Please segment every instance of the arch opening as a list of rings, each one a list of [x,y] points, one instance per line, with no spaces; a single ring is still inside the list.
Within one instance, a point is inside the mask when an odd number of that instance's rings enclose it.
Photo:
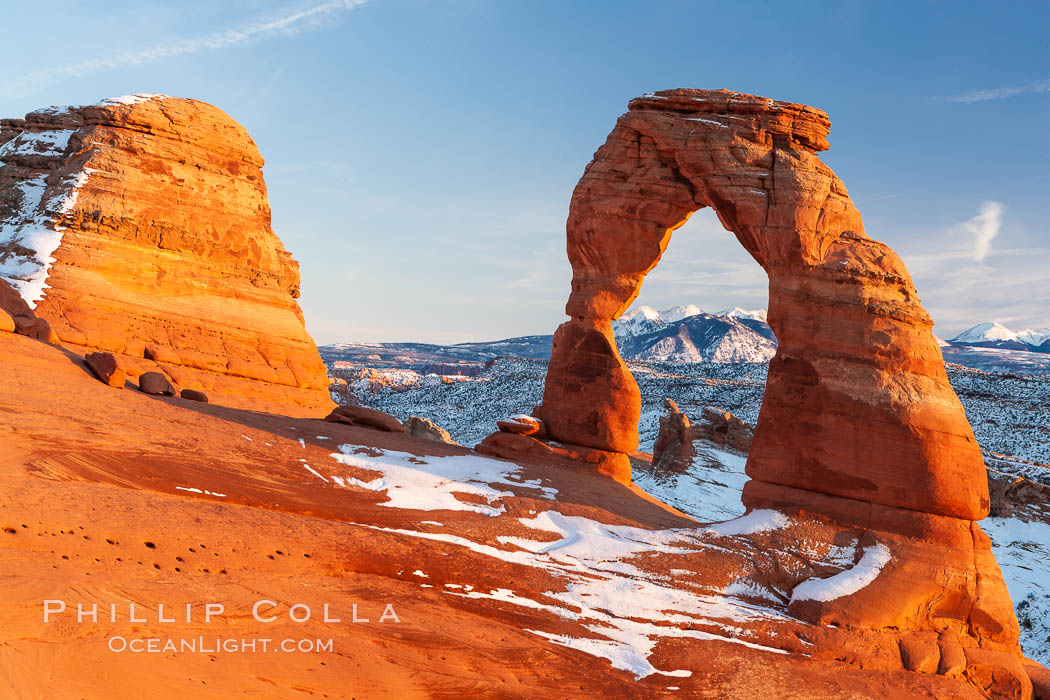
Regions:
[[[700,436],[706,408],[715,407],[754,426],[764,390],[765,366],[775,353],[777,339],[763,319],[768,300],[768,276],[722,225],[710,207],[695,211],[682,226],[673,231],[657,265],[648,272],[632,305],[612,324],[618,352],[639,381],[642,406],[638,429],[640,451],[652,453],[668,410],[665,399],[671,399],[687,420],[699,425],[687,431]],[[684,468],[696,454],[690,438],[668,440],[682,419],[668,423],[667,434],[656,455],[663,466],[676,470]],[[695,379],[726,379],[735,384],[699,381],[667,382],[648,373],[649,369]],[[746,443],[746,432],[734,422],[733,447]],[[638,375],[638,368],[645,368],[646,374]]]

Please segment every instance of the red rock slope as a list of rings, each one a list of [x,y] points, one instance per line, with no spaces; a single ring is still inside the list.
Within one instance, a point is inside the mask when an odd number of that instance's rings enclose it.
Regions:
[[[0,124],[0,273],[53,328],[62,344],[80,351],[99,350],[114,352],[130,377],[160,368],[182,387],[202,389],[222,404],[313,414],[330,407],[325,370],[295,300],[299,295],[299,268],[272,230],[260,153],[246,130],[217,108],[199,101],[162,96],[140,95],[108,100],[93,106],[43,109]]]
[[[92,378],[77,356],[35,340],[0,331],[0,492],[18,495],[0,501],[0,696],[62,698],[397,697],[720,698],[1031,697],[1028,679],[1046,671],[987,652],[966,637],[808,622],[791,614],[796,600],[879,591],[880,569],[924,563],[870,528],[845,526],[813,515],[760,511],[723,525],[704,528],[632,488],[564,462],[518,466],[430,440],[302,418],[297,419],[114,389]],[[263,640],[333,640],[331,649],[287,652],[259,647]],[[61,601],[67,608],[44,622],[44,601]],[[293,604],[310,608],[310,621],[290,619]],[[156,638],[157,653],[122,647]],[[893,610],[892,599],[875,599],[866,608]],[[205,619],[205,604],[224,606],[212,621]],[[380,620],[389,603],[399,618]],[[181,650],[163,651],[171,639]],[[261,621],[251,613],[260,600]]]

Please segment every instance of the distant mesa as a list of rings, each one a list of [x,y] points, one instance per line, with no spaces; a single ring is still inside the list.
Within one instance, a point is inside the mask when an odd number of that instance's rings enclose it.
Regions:
[[[194,100],[142,94],[109,99],[94,105],[40,109],[21,119],[0,120],[0,275],[18,294],[0,293],[0,305],[13,316],[31,313],[49,323],[59,343],[81,353],[96,351],[112,353],[131,380],[148,371],[160,371],[178,384],[205,390],[218,404],[307,415],[323,415],[331,406],[323,364],[296,302],[299,292],[299,268],[272,230],[260,152],[246,130],[216,107]]]

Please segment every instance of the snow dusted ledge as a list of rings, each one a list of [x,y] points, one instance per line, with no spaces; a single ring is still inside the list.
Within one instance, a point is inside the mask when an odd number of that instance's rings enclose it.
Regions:
[[[24,127],[0,146],[0,172],[17,166],[6,204],[13,204],[13,211],[0,220],[0,277],[11,284],[32,309],[44,298],[49,274],[66,227],[60,222],[74,211],[81,189],[86,185],[91,174],[98,171],[86,166],[77,171],[59,177],[55,173],[63,168],[43,167],[41,161],[61,160],[69,156],[71,138],[77,130],[73,128],[56,128],[33,131],[31,126]],[[137,93],[100,100],[94,107],[128,106],[170,97],[162,94]],[[45,115],[59,115],[84,107],[56,106],[38,111]]]

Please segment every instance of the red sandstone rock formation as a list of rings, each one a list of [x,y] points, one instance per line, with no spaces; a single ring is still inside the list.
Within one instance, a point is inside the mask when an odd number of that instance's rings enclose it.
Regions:
[[[653,445],[652,460],[652,468],[658,471],[669,470],[683,473],[689,468],[696,453],[692,442],[699,437],[687,416],[679,410],[677,405],[671,398],[665,398],[664,403],[667,413],[660,418],[658,435]]]
[[[414,416],[410,416],[408,420],[404,422],[404,427],[407,433],[411,435],[446,444],[461,446],[459,443],[453,440],[449,432],[438,425],[433,421],[424,417]]]
[[[48,320],[62,344],[73,349],[111,351],[131,378],[159,368],[180,385],[206,390],[223,404],[315,415],[331,407],[324,368],[295,300],[299,294],[298,266],[273,232],[262,171],[263,160],[247,131],[219,109],[194,100],[140,95],[79,107],[42,109],[23,119],[0,121],[0,272],[21,294],[17,301],[0,288],[0,304],[15,316],[33,306],[38,317]]]
[[[843,184],[815,153],[826,148],[830,122],[823,112],[806,106],[726,91],[671,90],[636,98],[588,166],[573,195],[567,227],[569,256],[574,272],[567,312],[572,319],[557,330],[541,415],[555,439],[614,452],[629,452],[637,447],[638,389],[618,354],[609,326],[636,298],[645,275],[658,263],[672,232],[696,210],[710,205],[770,277],[769,321],[780,343],[771,367],[748,470],[756,480],[960,518],[979,519],[988,513],[982,458],[960,403],[949,386],[929,317],[922,308],[904,264],[889,247],[869,238]]]
[[[902,628],[817,625],[787,613],[809,604],[792,594],[809,581],[857,574],[849,555],[880,551],[871,538],[893,549],[893,558],[872,584],[843,599],[870,613],[892,613],[897,590],[881,587],[886,569],[908,566],[917,581],[934,589],[939,580],[930,573],[948,545],[972,556],[962,530],[943,531],[953,539],[908,550],[917,543],[814,516],[787,518],[759,512],[772,529],[743,527],[753,516],[714,528],[702,528],[639,491],[593,474],[589,464],[546,457],[544,465],[512,467],[513,483],[497,482],[499,514],[427,506],[427,500],[457,482],[436,459],[479,459],[468,450],[408,435],[217,406],[204,411],[184,400],[148,397],[136,391],[114,392],[71,361],[62,350],[14,334],[0,333],[0,491],[11,495],[0,509],[0,563],[5,576],[0,605],[0,697],[297,697],[306,688],[315,695],[370,697],[587,697],[634,698],[733,697],[879,698],[1023,696],[1046,671],[959,632],[963,618],[947,619],[945,631],[917,629],[921,615],[901,615]],[[106,642],[117,636],[131,638],[332,638],[335,652],[295,656],[269,653],[113,653]],[[281,601],[278,621],[262,624],[249,613],[258,600]],[[547,534],[524,525],[540,516],[586,525]],[[373,469],[379,461],[437,479],[391,480]],[[41,618],[42,598],[69,601],[66,615],[46,625]],[[628,654],[655,669],[645,677],[609,663]],[[192,619],[159,623],[159,602],[170,612],[192,603]],[[99,603],[99,623],[76,621],[75,604]],[[208,623],[198,614],[206,601],[223,602],[227,614]],[[335,444],[357,445],[355,467],[332,458]],[[291,601],[309,606],[315,617],[304,625],[287,616]],[[375,624],[382,604],[395,604],[401,624]],[[594,640],[577,649],[537,636],[544,632],[558,639]],[[510,433],[497,434],[541,447],[549,443]],[[425,497],[393,508],[396,493]],[[323,606],[329,605],[340,623],[321,623]],[[134,601],[145,622],[131,621],[127,601]],[[455,498],[474,504],[480,497],[469,488]],[[372,624],[351,623],[352,605]],[[619,544],[585,551],[587,541]],[[118,609],[116,622],[104,621],[111,603]],[[828,620],[844,611],[828,604]]]
[[[702,422],[694,426],[698,438],[709,440],[717,444],[723,444],[746,453],[750,451],[753,440],[753,428],[744,421],[728,411],[723,411],[710,407],[704,407],[701,414]]]
[[[665,398],[666,415],[660,418],[659,431],[653,446],[652,459],[652,468],[657,471],[670,471],[683,472],[689,469],[696,455],[694,440],[706,440],[747,453],[752,444],[752,429],[747,423],[727,411],[721,411],[711,407],[704,407],[702,411],[702,422],[694,424],[679,410],[673,399]]]
[[[961,405],[948,382],[930,318],[923,309],[903,263],[891,249],[865,235],[861,218],[843,184],[815,154],[826,149],[830,122],[823,112],[806,106],[726,91],[670,90],[634,99],[586,170],[573,195],[567,227],[567,247],[574,274],[566,321],[557,331],[539,414],[557,445],[506,433],[493,433],[478,447],[499,455],[586,451],[598,470],[624,480],[621,466],[636,447],[640,403],[637,385],[617,351],[610,324],[634,302],[646,274],[657,264],[672,234],[696,210],[710,205],[770,278],[769,322],[779,339],[748,461],[744,504],[809,517],[825,517],[858,533],[857,577],[872,571],[869,583],[848,593],[791,594],[790,613],[815,624],[890,635],[896,660],[909,670],[962,678],[992,696],[1029,697],[1032,686],[1021,664],[1017,621],[988,539],[974,521],[988,514],[989,496],[983,460]]]

